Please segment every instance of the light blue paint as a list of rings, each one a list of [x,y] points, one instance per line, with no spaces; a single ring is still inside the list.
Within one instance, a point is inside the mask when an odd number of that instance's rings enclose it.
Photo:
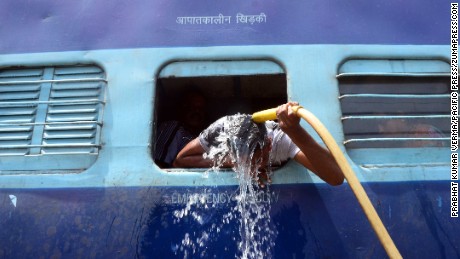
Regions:
[[[202,170],[174,170],[168,171],[160,170],[153,162],[150,155],[150,145],[153,122],[153,108],[155,78],[164,66],[178,60],[197,60],[204,61],[221,60],[260,60],[275,61],[287,74],[288,99],[298,101],[321,120],[344,151],[338,88],[337,75],[338,69],[344,61],[352,58],[383,59],[441,59],[448,60],[450,52],[448,46],[415,46],[311,45],[305,46],[295,45],[285,46],[242,46],[187,48],[133,49],[4,55],[0,56],[0,67],[17,66],[38,66],[79,63],[84,64],[96,64],[102,67],[107,76],[106,105],[104,109],[101,137],[102,147],[95,163],[89,168],[81,172],[75,171],[55,171],[15,172],[0,170],[0,188],[41,188],[127,186],[201,186],[236,185],[237,181],[233,172],[211,172],[205,178]],[[449,152],[447,148],[395,150],[352,150],[354,161],[345,153],[361,182],[423,181],[448,180],[448,156]],[[306,183],[323,183],[319,178],[308,172],[296,163],[292,161],[274,174],[274,184]],[[364,165],[358,158],[365,157],[375,157],[375,163]],[[311,130],[303,121],[302,125]],[[425,162],[428,155],[430,162]]]

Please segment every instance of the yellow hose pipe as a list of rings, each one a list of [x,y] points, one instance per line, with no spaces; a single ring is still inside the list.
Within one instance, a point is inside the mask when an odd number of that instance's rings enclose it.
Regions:
[[[402,257],[377,213],[365,191],[339,147],[332,136],[327,129],[315,115],[300,106],[291,107],[295,114],[303,119],[311,125],[321,138],[329,150],[342,171],[344,176],[357,199],[383,247],[390,258],[402,258]],[[253,122],[260,123],[269,120],[273,120],[277,118],[276,112],[276,108],[266,110],[254,113],[252,116]]]
[[[257,112],[252,115],[252,120],[257,123],[261,123],[266,121],[269,120],[273,120],[277,119],[277,117],[276,112],[277,108],[274,108],[270,109]]]

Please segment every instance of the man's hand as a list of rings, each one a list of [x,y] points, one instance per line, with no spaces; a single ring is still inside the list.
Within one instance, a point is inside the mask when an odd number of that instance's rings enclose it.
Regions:
[[[300,105],[296,102],[288,102],[288,103],[278,106],[276,113],[277,115],[279,125],[282,130],[289,135],[292,132],[296,132],[300,126],[300,117],[298,117],[295,113],[291,107],[296,106]]]

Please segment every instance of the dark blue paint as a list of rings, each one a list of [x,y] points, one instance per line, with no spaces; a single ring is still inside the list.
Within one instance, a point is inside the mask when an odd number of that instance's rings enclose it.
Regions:
[[[238,223],[235,219],[228,224],[222,224],[222,218],[236,202],[220,203],[207,209],[202,207],[192,209],[197,215],[201,215],[203,220],[199,222],[189,215],[178,221],[173,212],[182,209],[186,205],[174,203],[170,195],[208,192],[212,194],[224,193],[233,194],[237,187],[193,188],[189,187],[173,188],[144,187],[140,188],[119,188],[24,190],[0,190],[0,258],[31,258],[59,256],[65,258],[86,257],[111,258],[124,258],[128,257],[155,258],[183,257],[186,252],[193,258],[201,256],[223,258],[233,258],[237,253],[235,239],[239,240]],[[386,258],[385,253],[348,186],[332,187],[324,185],[303,184],[272,186],[273,198],[270,227],[276,230],[275,245],[271,253],[276,258],[368,258]],[[450,217],[450,181],[428,182],[372,183],[364,185],[377,211],[403,256],[407,258],[458,258],[460,254],[460,223]],[[181,242],[187,232],[194,241],[201,236],[204,230],[210,235],[203,247],[180,249]],[[17,208],[11,205],[9,194],[17,196]],[[218,234],[212,225],[222,227]]]
[[[389,0],[385,1],[297,0],[286,1],[266,0],[162,0],[60,1],[50,0],[40,1],[28,1],[6,0],[0,2],[0,54],[78,50],[153,47],[182,46],[260,45],[281,44],[450,44],[450,1]],[[214,16],[220,14],[232,16],[232,23],[224,25],[198,25],[182,26],[176,23],[177,16]],[[267,17],[267,22],[262,24],[236,24],[236,13],[257,14],[264,12]]]

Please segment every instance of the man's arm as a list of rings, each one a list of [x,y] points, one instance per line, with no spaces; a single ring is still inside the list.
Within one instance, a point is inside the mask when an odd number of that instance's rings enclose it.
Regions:
[[[204,148],[201,146],[198,138],[195,139],[188,143],[178,154],[173,162],[173,167],[188,168],[207,168],[212,167],[212,161],[208,159],[203,159],[203,155],[205,152]]]
[[[326,182],[332,185],[339,185],[343,183],[344,177],[340,169],[329,151],[320,145],[300,126],[300,118],[292,111],[291,107],[299,104],[292,102],[279,106],[277,110],[277,115],[280,127],[291,139],[299,148],[301,151],[293,158],[305,167],[313,172]]]

